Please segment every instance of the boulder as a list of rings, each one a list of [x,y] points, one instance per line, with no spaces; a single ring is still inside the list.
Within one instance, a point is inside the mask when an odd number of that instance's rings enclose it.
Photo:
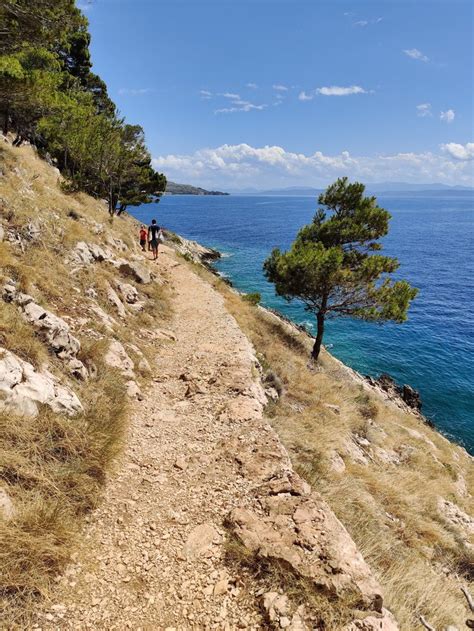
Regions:
[[[40,404],[44,404],[50,407],[53,411],[71,416],[83,411],[82,405],[74,392],[67,387],[60,384],[57,378],[48,371],[36,371],[34,367],[6,349],[0,349],[0,411],[8,411],[19,415],[34,416],[38,414]]]
[[[142,397],[140,389],[137,383],[133,380],[129,380],[126,384],[125,383],[126,387],[127,396],[132,399],[137,399],[141,400]]]
[[[118,283],[117,287],[119,291],[126,303],[131,304],[135,304],[138,300],[138,292],[136,288],[132,285],[128,283]]]
[[[343,631],[399,631],[398,625],[393,615],[387,609],[383,609],[380,615],[372,615],[356,620],[345,626]]]
[[[0,242],[4,241],[5,235],[5,231],[3,227],[3,226],[0,225]]]
[[[35,241],[38,240],[41,234],[41,229],[39,223],[34,221],[30,221],[24,230],[24,235],[27,240]]]
[[[123,318],[126,317],[126,311],[124,306],[122,302],[117,294],[113,288],[107,282],[106,294],[109,301],[116,309],[119,316]]]
[[[121,343],[116,340],[112,340],[104,357],[106,364],[114,368],[117,368],[124,376],[128,377],[133,381],[135,377],[134,370],[134,364]]]
[[[95,262],[101,262],[109,259],[111,257],[101,247],[94,243],[87,243],[83,241],[79,241],[67,258],[67,262],[80,266],[89,265]]]
[[[137,262],[133,261],[123,260],[118,261],[118,268],[120,272],[123,276],[129,277],[142,284],[149,284],[151,281],[151,276],[149,270],[143,265]]]
[[[113,327],[118,323],[98,305],[91,305],[90,310],[96,315],[100,322],[110,334],[113,332]]]
[[[39,334],[49,345],[56,354],[62,359],[75,357],[80,349],[80,343],[70,332],[68,324],[61,318],[53,314],[34,302],[29,302],[21,307],[26,319],[36,328]]]

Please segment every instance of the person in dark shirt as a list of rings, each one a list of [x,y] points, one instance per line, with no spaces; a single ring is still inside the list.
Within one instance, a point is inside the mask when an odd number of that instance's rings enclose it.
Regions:
[[[153,260],[156,260],[158,256],[159,237],[161,229],[157,224],[156,219],[153,219],[150,226],[148,228],[148,236],[152,251],[153,255]]]

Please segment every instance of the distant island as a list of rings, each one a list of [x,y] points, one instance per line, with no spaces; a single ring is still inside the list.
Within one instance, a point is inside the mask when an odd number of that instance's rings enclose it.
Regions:
[[[474,188],[461,186],[451,186],[438,183],[415,184],[403,182],[383,182],[379,183],[368,183],[365,188],[369,194],[386,195],[398,195],[402,196],[409,195],[434,195],[438,196],[447,195],[453,195],[470,196],[474,194]],[[323,189],[309,186],[294,186],[292,187],[263,190],[253,189],[231,190],[232,194],[260,196],[309,196],[314,197],[323,192]]]
[[[200,187],[196,187],[191,185],[185,184],[181,184],[169,181],[168,180],[166,187],[165,195],[206,195],[215,196],[230,195],[226,192],[216,191],[209,191]]]

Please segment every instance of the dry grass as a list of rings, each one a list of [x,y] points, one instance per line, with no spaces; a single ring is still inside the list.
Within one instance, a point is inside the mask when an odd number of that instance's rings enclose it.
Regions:
[[[472,459],[460,448],[451,443],[412,414],[400,409],[357,381],[353,374],[327,353],[323,353],[319,370],[308,370],[310,342],[303,333],[297,333],[262,310],[250,306],[222,282],[204,270],[199,270],[225,297],[227,306],[264,360],[264,368],[277,376],[284,392],[278,403],[268,407],[267,415],[287,448],[296,468],[324,497],[347,528],[384,588],[386,605],[395,613],[403,630],[410,631],[419,627],[419,614],[425,615],[436,629],[451,623],[463,627],[467,611],[459,586],[472,580],[474,565],[468,534],[442,517],[437,507],[440,496],[454,502],[469,515],[474,513],[473,498],[459,491],[462,482],[472,491],[473,475]],[[368,463],[362,464],[354,461],[350,449],[357,437],[370,440],[371,446],[359,448]],[[332,466],[333,454],[342,456],[346,469],[341,475]],[[382,461],[385,453],[396,458],[398,465]],[[327,408],[327,404],[338,406],[339,413]]]
[[[122,376],[100,363],[100,349],[92,348],[87,350],[98,368],[97,376],[84,386],[80,395],[86,411],[82,416],[71,419],[54,414],[48,409],[43,409],[37,418],[14,418],[0,413],[0,477],[17,510],[15,517],[7,522],[0,520],[0,594],[3,598],[4,620],[8,620],[9,626],[20,625],[28,613],[27,603],[32,604],[31,599],[46,592],[50,588],[52,579],[65,565],[74,549],[74,540],[81,523],[80,517],[97,505],[106,476],[122,446],[126,424],[126,404]]]
[[[85,409],[84,414],[71,419],[54,414],[45,406],[36,419],[16,418],[0,413],[0,484],[12,499],[17,512],[11,521],[0,520],[0,612],[2,628],[26,628],[29,614],[36,598],[48,591],[56,574],[62,570],[74,551],[78,533],[83,523],[81,517],[98,505],[106,478],[123,446],[127,417],[127,404],[122,374],[103,364],[103,358],[112,335],[90,310],[91,301],[83,297],[88,286],[97,289],[99,305],[118,321],[113,335],[128,348],[130,343],[142,348],[145,356],[149,354],[142,338],[142,326],[158,327],[170,316],[169,297],[166,288],[154,283],[146,287],[137,285],[141,298],[146,301],[145,311],[137,314],[130,313],[122,323],[106,296],[107,283],[115,286],[116,272],[110,265],[98,263],[73,272],[64,260],[79,239],[104,245],[106,234],[121,238],[133,251],[137,246],[130,235],[137,230],[133,218],[123,217],[113,220],[113,233],[104,204],[83,194],[66,195],[59,187],[59,174],[36,156],[31,147],[16,149],[3,144],[0,148],[1,169],[7,175],[2,179],[0,194],[0,223],[20,236],[21,243],[0,242],[0,286],[9,278],[15,280],[20,290],[31,294],[37,302],[68,321],[81,343],[80,360],[97,371],[86,383],[72,381],[64,371],[64,366],[35,334],[34,329],[20,317],[16,306],[0,302],[0,344],[39,368],[44,364],[77,393]],[[28,232],[30,222],[38,224],[40,228],[38,239],[29,239]],[[138,359],[139,353],[130,352]]]

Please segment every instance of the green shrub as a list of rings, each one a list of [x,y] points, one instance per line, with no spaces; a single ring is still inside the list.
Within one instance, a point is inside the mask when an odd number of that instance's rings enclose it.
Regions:
[[[258,305],[260,303],[261,299],[261,294],[258,292],[253,292],[255,293],[244,294],[242,298],[243,298],[243,300],[249,303],[254,306]]]

